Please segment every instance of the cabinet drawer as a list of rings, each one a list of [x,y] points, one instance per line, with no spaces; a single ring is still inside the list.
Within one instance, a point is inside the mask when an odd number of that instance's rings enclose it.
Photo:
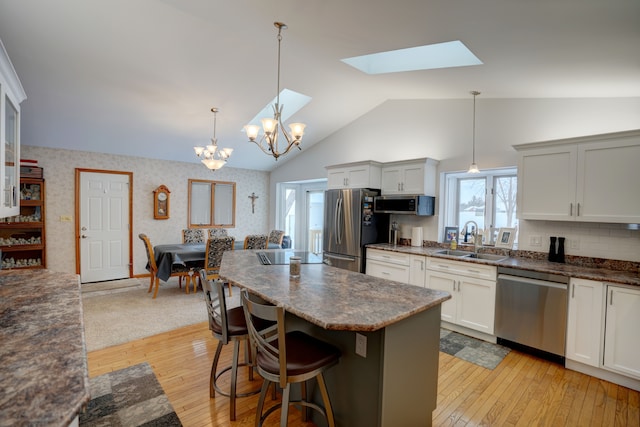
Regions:
[[[446,272],[465,276],[496,281],[497,277],[497,267],[469,262],[457,261],[434,257],[427,257],[427,269],[434,271]]]
[[[366,266],[366,274],[380,278],[405,283],[409,283],[409,266],[400,265],[382,262],[376,260],[368,259]]]
[[[403,266],[410,266],[410,255],[400,253],[381,250],[373,249],[367,249],[366,255],[367,261],[374,260],[381,261],[385,263],[395,264]]]

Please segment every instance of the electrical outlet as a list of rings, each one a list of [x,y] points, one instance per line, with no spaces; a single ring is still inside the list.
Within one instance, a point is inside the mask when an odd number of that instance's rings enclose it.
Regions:
[[[359,333],[356,333],[356,345],[355,350],[356,354],[357,354],[365,358],[366,358],[367,346],[367,338],[366,336]]]
[[[530,246],[541,246],[541,236],[539,235],[531,235],[530,238]]]
[[[580,241],[577,239],[570,239],[569,244],[570,249],[580,250]]]

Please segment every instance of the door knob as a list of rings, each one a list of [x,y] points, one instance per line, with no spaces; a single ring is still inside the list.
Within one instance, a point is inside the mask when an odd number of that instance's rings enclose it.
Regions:
[[[87,238],[87,236],[83,234],[83,235],[80,236],[84,239],[85,238]]]

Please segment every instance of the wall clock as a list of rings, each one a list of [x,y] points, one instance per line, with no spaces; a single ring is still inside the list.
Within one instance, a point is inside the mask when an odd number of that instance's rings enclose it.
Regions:
[[[169,213],[170,191],[165,185],[161,185],[153,191],[154,195],[154,219],[169,219]]]

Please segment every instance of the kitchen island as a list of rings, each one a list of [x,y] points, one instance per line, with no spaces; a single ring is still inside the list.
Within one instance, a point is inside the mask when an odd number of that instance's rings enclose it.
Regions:
[[[0,270],[0,362],[0,426],[66,426],[77,421],[77,415],[90,399],[80,288],[78,276],[72,274],[53,272],[42,269]]]
[[[222,278],[274,304],[282,304],[286,311],[287,327],[304,331],[337,346],[343,352],[339,364],[328,370],[325,376],[335,414],[336,424],[343,426],[430,426],[432,419],[432,411],[436,408],[441,304],[452,296],[448,293],[393,282],[320,264],[302,264],[300,279],[289,278],[289,265],[261,265],[255,251],[229,251],[224,253],[220,273]],[[367,342],[356,349],[356,336]],[[314,420],[321,426],[325,421]]]

